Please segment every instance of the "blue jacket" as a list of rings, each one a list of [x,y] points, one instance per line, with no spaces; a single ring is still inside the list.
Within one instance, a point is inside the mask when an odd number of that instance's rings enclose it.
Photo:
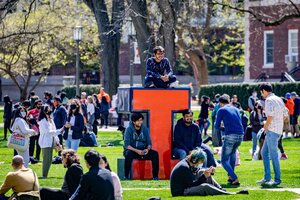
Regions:
[[[130,122],[129,127],[127,127],[125,131],[124,142],[124,148],[127,149],[129,145],[134,148],[142,150],[148,147],[148,146],[152,146],[152,144],[148,128],[143,125],[141,127],[141,132],[139,136],[137,135],[136,130],[132,122]]]
[[[234,134],[244,134],[244,130],[242,125],[240,113],[238,109],[233,106],[229,105],[225,105],[225,106],[221,108],[218,110],[216,119],[215,126],[216,129],[220,129],[221,122],[223,121],[225,129],[225,135]]]
[[[148,59],[146,62],[146,77],[148,77],[161,78],[159,77],[165,75],[165,73],[169,75],[169,76],[173,75],[173,72],[170,64],[168,59],[167,58],[163,58],[159,63],[157,63],[154,57],[150,57],[152,58],[148,58]]]
[[[53,114],[53,118],[56,128],[58,129],[62,128],[65,124],[67,119],[67,112],[64,106],[60,105],[56,108],[55,109]]]
[[[294,100],[294,116],[296,116],[300,115],[300,97],[296,97]]]
[[[83,131],[85,126],[84,125],[84,118],[82,114],[79,114],[75,115],[75,122],[74,126],[71,126],[71,130],[73,131],[72,134],[72,139],[79,139],[83,138]],[[63,137],[66,141],[68,137],[69,128],[66,128],[63,136]],[[68,118],[68,122],[70,119],[70,115]]]
[[[181,119],[177,121],[174,132],[174,137],[173,148],[179,148],[185,150],[187,154],[188,153],[197,147],[201,147],[202,141],[201,133],[198,125],[194,123],[193,123],[189,126],[188,126],[184,123],[183,119]]]

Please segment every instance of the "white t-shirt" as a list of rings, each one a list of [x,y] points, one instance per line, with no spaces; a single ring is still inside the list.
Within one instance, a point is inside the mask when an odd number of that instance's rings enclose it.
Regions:
[[[75,125],[75,117],[73,114],[70,119],[70,125],[73,126]],[[68,135],[72,135],[73,132],[70,127],[68,134]]]
[[[90,103],[88,103],[87,106],[87,113],[91,115],[95,113],[95,108],[94,104]]]

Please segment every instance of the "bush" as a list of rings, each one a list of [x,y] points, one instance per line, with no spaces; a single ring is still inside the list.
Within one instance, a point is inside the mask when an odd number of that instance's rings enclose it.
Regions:
[[[98,85],[93,85],[89,84],[91,85],[80,85],[80,92],[84,92],[83,91],[87,93],[87,95],[98,94],[100,90],[101,86],[102,85],[96,84]],[[66,95],[68,98],[72,98],[76,96],[76,86],[74,85],[70,86],[67,86],[62,88],[62,91],[66,93]]]
[[[199,94],[199,98],[203,95],[209,96],[212,99],[214,99],[215,94],[220,93],[218,94],[223,94],[225,93],[231,96],[233,95],[237,95],[243,109],[247,109],[248,107],[248,99],[254,89],[258,94],[259,99],[260,97],[259,87],[260,83],[231,83],[229,84],[217,84],[201,86]],[[278,96],[285,96],[285,93],[295,91],[299,93],[300,91],[300,82],[295,82],[297,83],[271,83],[273,87],[273,92]]]

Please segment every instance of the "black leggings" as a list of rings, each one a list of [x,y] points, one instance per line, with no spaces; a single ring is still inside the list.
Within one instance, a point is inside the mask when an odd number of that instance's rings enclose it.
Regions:
[[[41,200],[68,200],[69,198],[69,197],[67,193],[62,191],[62,190],[53,189],[49,188],[41,188],[40,190],[40,194]]]

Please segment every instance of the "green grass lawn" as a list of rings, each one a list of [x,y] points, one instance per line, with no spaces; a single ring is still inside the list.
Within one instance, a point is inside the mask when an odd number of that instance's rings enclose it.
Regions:
[[[250,195],[221,196],[217,197],[222,199],[295,199],[300,198],[300,196],[295,193],[286,191],[282,192],[266,190],[262,190],[255,182],[263,177],[263,165],[262,161],[252,161],[248,150],[251,148],[251,142],[243,142],[240,148],[241,166],[236,167],[236,173],[238,174],[241,186],[237,188],[230,188],[227,184],[227,177],[224,168],[218,168],[214,178],[224,187],[228,190],[233,192],[242,189],[250,189]],[[280,161],[281,165],[282,177],[283,182],[280,188],[300,188],[300,139],[287,139],[283,141],[286,152],[289,158],[286,160]],[[168,180],[153,181],[136,181],[121,181],[124,192],[124,199],[145,199],[151,196],[160,196],[164,199],[169,199],[171,197]],[[122,156],[123,146],[122,136],[120,132],[100,132],[98,135],[98,139],[102,147],[93,148],[101,153],[106,155],[113,171],[117,172],[117,158]],[[62,165],[52,165],[49,174],[49,178],[39,180],[41,187],[47,187],[60,188],[62,184],[64,175],[66,170]],[[5,176],[11,169],[10,163],[13,154],[13,150],[6,147],[6,141],[0,141],[0,183],[3,183]],[[41,162],[35,165],[31,165],[29,166],[37,172],[38,176],[41,176],[42,170]],[[78,152],[83,159],[84,154],[89,148],[80,147]],[[173,199],[197,199],[202,197],[180,197],[178,198],[171,198]],[[114,144],[114,147],[106,147],[107,142]],[[0,138],[3,138],[3,127],[0,130]],[[88,171],[82,159],[82,164],[85,172]],[[207,199],[215,199],[216,197],[204,197]]]

